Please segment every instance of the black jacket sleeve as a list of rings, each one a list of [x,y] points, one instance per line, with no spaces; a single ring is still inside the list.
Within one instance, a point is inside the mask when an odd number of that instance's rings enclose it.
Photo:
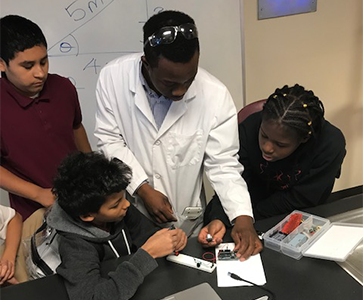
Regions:
[[[209,224],[212,221],[217,219],[223,222],[223,223],[227,228],[232,226],[231,225],[231,224],[228,217],[225,213],[219,198],[217,194],[215,194],[212,199],[208,204],[205,211],[203,220],[204,224],[205,225]]]
[[[306,153],[306,155],[312,155],[313,159],[310,168],[304,172],[303,176],[290,188],[282,191],[276,191],[268,197],[257,203],[254,207],[254,212],[264,217],[290,212],[295,209],[301,209],[318,205],[324,203],[330,195],[334,185],[335,179],[340,176],[341,166],[346,153],[345,146],[345,140],[343,135],[340,130],[331,125],[330,123],[326,122],[326,127],[320,138],[319,142],[311,153]]]

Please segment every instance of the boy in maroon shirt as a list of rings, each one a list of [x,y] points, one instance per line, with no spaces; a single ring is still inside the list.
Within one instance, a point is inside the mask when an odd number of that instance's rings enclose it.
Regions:
[[[76,89],[68,79],[54,74],[48,74],[48,60],[46,40],[40,28],[34,23],[20,16],[10,15],[0,19],[1,29],[1,41],[0,68],[2,76],[0,83],[1,96],[0,117],[1,122],[0,131],[0,148],[1,152],[0,171],[0,187],[9,192],[10,205],[21,214],[24,220],[40,207],[48,207],[54,203],[54,196],[51,191],[52,181],[60,162],[70,153],[76,151],[90,152],[91,148],[84,128],[82,124],[82,117]]]

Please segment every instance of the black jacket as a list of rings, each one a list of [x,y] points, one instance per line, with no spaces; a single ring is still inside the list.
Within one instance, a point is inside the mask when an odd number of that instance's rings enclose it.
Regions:
[[[340,130],[325,120],[320,133],[315,137],[310,138],[307,142],[302,144],[287,158],[274,162],[268,162],[263,159],[258,140],[258,135],[261,122],[261,111],[250,116],[239,125],[239,137],[240,141],[239,160],[245,168],[242,175],[246,181],[250,193],[255,219],[259,219],[285,213],[289,213],[295,209],[301,209],[318,205],[324,203],[330,195],[336,178],[339,178],[342,163],[346,153],[344,136]],[[226,221],[218,196],[215,195],[206,210],[205,222],[218,218]]]

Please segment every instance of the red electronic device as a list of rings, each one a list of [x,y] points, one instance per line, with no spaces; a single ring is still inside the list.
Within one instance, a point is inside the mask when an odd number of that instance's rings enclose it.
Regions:
[[[295,213],[290,216],[289,220],[283,227],[281,231],[281,232],[285,234],[289,234],[300,225],[303,220],[301,219],[303,218],[302,214],[299,213]]]

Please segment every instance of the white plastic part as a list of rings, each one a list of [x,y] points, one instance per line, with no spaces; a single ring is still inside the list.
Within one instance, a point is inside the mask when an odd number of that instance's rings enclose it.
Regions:
[[[181,254],[177,255],[171,254],[166,257],[167,260],[176,263],[183,265],[203,271],[210,273],[212,273],[217,265],[213,263],[202,259],[201,259],[187,255]]]

